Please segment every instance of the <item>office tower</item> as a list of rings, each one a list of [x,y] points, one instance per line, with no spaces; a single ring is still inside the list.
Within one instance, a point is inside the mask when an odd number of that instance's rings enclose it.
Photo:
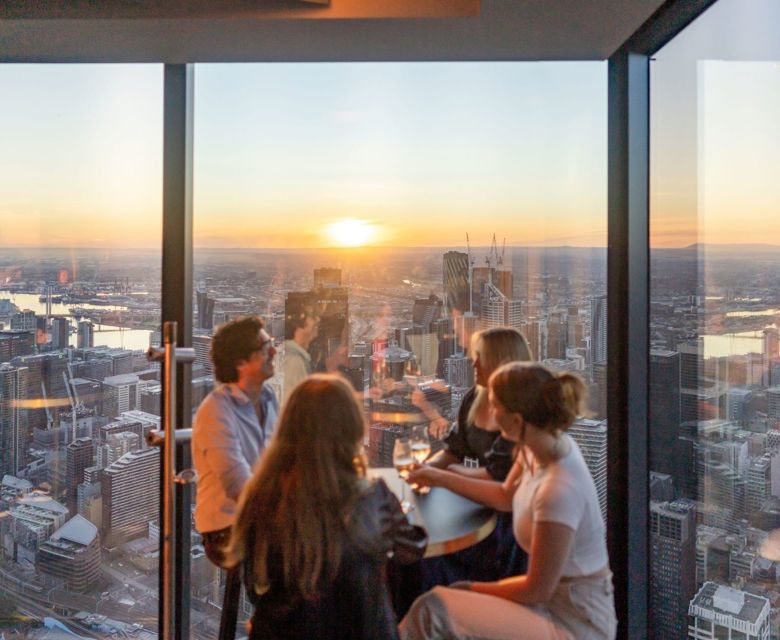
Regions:
[[[474,378],[473,363],[468,357],[461,353],[444,358],[444,379],[451,385],[455,387],[471,387],[474,383]]]
[[[665,640],[685,637],[687,632],[687,619],[688,605],[696,590],[696,528],[695,503],[685,500],[670,502],[650,502],[650,568],[651,580],[649,618],[650,640]]]
[[[370,425],[369,430],[369,441],[367,449],[369,460],[369,465],[377,467],[389,467],[393,466],[393,449],[396,439],[408,434],[408,429],[396,423],[376,422]]]
[[[696,585],[698,589],[707,581],[724,582],[728,581],[729,567],[730,546],[727,541],[728,532],[724,529],[703,524],[699,524],[696,529]]]
[[[747,513],[748,517],[755,511],[759,511],[770,496],[771,492],[771,460],[770,456],[765,454],[763,456],[750,459],[747,470],[747,484],[746,489],[747,505]]]
[[[770,640],[770,603],[768,599],[712,582],[706,581],[690,603],[688,611],[689,617],[688,638],[698,640],[716,640],[722,638],[749,638],[757,640]]]
[[[69,345],[69,334],[70,324],[68,318],[56,317],[51,320],[51,344],[53,349],[66,349]]]
[[[71,514],[77,513],[77,486],[83,481],[84,473],[84,469],[93,465],[94,461],[95,448],[93,439],[90,437],[79,437],[67,445],[66,452],[66,477],[67,505]]]
[[[769,387],[765,392],[767,401],[767,415],[770,420],[770,425],[775,429],[780,423],[780,386]]]
[[[109,376],[103,380],[103,406],[102,415],[110,419],[117,417],[120,413],[136,408],[137,394],[137,387],[139,380],[138,376],[131,373]]]
[[[90,348],[94,347],[94,326],[92,322],[87,320],[78,321],[77,330],[77,348],[80,349]]]
[[[201,366],[205,375],[213,375],[213,365],[210,356],[212,337],[208,335],[196,335],[198,334],[192,336],[192,345],[195,352],[195,364]]]
[[[11,331],[35,332],[37,328],[36,315],[34,311],[26,309],[12,316],[11,317],[10,327]]]
[[[750,403],[753,398],[753,390],[743,387],[733,387],[728,390],[727,395],[727,405],[725,413],[726,418],[739,423],[743,426],[747,426],[749,421],[749,407]]]
[[[314,288],[333,287],[342,287],[342,274],[341,269],[322,267],[314,270]]]
[[[607,363],[594,363],[592,366],[592,386],[590,390],[590,406],[596,417],[602,419],[606,417],[607,413],[607,400],[606,396],[607,382]]]
[[[494,285],[508,298],[513,298],[513,274],[511,270],[505,269],[497,269],[494,274]]]
[[[469,281],[469,262],[467,253],[455,251],[448,251],[443,256],[443,273],[444,305],[451,316],[454,310],[461,314],[471,311]]]
[[[573,423],[568,432],[577,443],[581,451],[595,484],[602,516],[606,523],[607,493],[607,420],[598,421],[585,418],[580,418]]]
[[[364,391],[368,382],[367,369],[367,357],[361,354],[350,353],[348,357],[347,368],[345,374],[354,389],[360,392]]]
[[[467,353],[471,346],[471,340],[472,336],[477,330],[478,318],[470,314],[453,316],[454,333],[456,342],[456,351],[461,350]]]
[[[100,567],[101,563],[100,539],[97,527],[82,516],[76,514],[38,548],[37,567],[42,572],[65,581],[67,589],[74,592],[84,592],[93,588],[101,573]]]
[[[439,341],[436,333],[425,329],[419,326],[415,326],[406,332],[406,342],[408,349],[414,353],[417,366],[416,374],[426,376],[435,375],[437,371],[439,352]]]
[[[214,327],[214,315],[215,299],[211,298],[206,291],[197,290],[196,293],[197,318],[196,329],[211,331]]]
[[[10,521],[3,521],[2,525],[3,538],[2,543],[7,557],[19,564],[33,565],[39,545],[49,537],[57,529],[64,524],[68,516],[68,509],[64,506],[46,494],[34,491],[18,499],[10,509]]]
[[[139,435],[139,440],[141,448],[146,448],[146,437],[150,430],[160,430],[161,416],[139,410],[131,410],[121,414],[118,421],[126,425],[126,430]]]
[[[426,298],[417,298],[414,302],[412,312],[412,320],[413,324],[422,326],[425,331],[430,330],[433,323],[441,318],[443,305],[442,300],[432,293]]]
[[[150,382],[142,387],[139,383],[139,407],[141,411],[152,414],[161,415],[161,405],[162,387],[160,383],[152,383]]]
[[[652,349],[650,353],[649,384],[649,426],[651,435],[649,439],[650,455],[650,469],[674,476],[678,470],[675,463],[675,455],[680,422],[680,356],[678,352]]]
[[[0,331],[0,364],[9,362],[14,358],[32,354],[34,349],[34,337],[32,333],[21,331]]]
[[[519,300],[513,300],[504,295],[496,286],[489,282],[486,282],[483,287],[484,294],[481,300],[481,306],[480,319],[483,326],[487,328],[499,326],[508,326],[518,328],[522,328],[522,302]]]
[[[100,445],[97,451],[97,457],[96,466],[100,468],[106,468],[118,460],[127,453],[141,449],[140,436],[136,433],[126,431],[106,435],[106,443]]]
[[[591,299],[590,304],[590,364],[596,364],[606,363],[607,359],[607,295],[601,295]]]
[[[145,434],[149,427],[148,423],[144,424],[142,420],[131,417],[139,414],[144,416],[149,415],[142,412],[134,411],[128,411],[117,417],[117,419],[100,427],[99,434],[98,444],[104,444],[108,442],[110,436],[124,432],[130,432],[137,435],[140,443],[144,443]],[[159,420],[158,416],[148,416],[151,418]],[[153,424],[160,424],[156,422]]]
[[[495,273],[495,268],[489,266],[473,267],[471,271],[471,279],[472,285],[471,289],[472,305],[472,310],[475,315],[482,316],[482,306],[486,292],[486,288],[489,284],[495,287],[493,284]],[[506,298],[506,296],[499,291],[499,294]]]
[[[567,311],[566,323],[567,333],[566,342],[568,348],[584,348],[586,345],[586,322],[580,314],[579,308],[575,306],[570,306]]]
[[[560,313],[553,313],[546,320],[546,358],[551,359],[566,359],[566,344],[567,332],[566,319],[564,315]]]
[[[65,383],[67,376],[68,359],[64,351],[17,357],[11,362],[15,367],[28,367],[28,392],[27,399],[44,399],[43,408],[29,409],[28,414],[30,429],[44,429],[57,423],[59,411],[64,408],[70,409],[70,401]]]
[[[159,517],[159,458],[160,450],[156,448],[148,448],[143,450],[127,453],[104,470],[101,483],[102,495],[102,513],[103,536],[107,546],[111,547],[136,537],[145,535],[148,522]]]
[[[27,450],[30,438],[30,431],[28,417],[28,409],[22,406],[21,402],[27,398],[28,378],[28,369],[24,367],[18,368],[6,363],[0,365],[0,476],[7,474],[17,476],[27,463]]]

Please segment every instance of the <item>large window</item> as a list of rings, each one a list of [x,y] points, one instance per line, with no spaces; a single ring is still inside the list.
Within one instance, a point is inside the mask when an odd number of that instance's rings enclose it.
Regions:
[[[780,551],[772,534],[780,525],[780,362],[778,348],[780,251],[776,241],[780,226],[780,124],[780,48],[774,30],[780,16],[778,3],[721,0],[659,52],[651,64],[651,187],[650,524],[651,602],[649,608],[651,638],[771,637],[778,637],[778,621],[775,611]]]
[[[318,334],[307,346],[314,371],[339,367],[363,400],[370,424],[366,445],[371,464],[390,467],[394,439],[424,418],[413,395],[420,390],[450,422],[474,378],[468,352],[469,334],[482,327],[512,325],[526,334],[534,356],[556,368],[577,371],[591,384],[594,419],[581,421],[575,429],[606,507],[606,433],[604,400],[606,368],[606,63],[495,63],[198,65],[195,70],[194,345],[199,357],[192,379],[204,395],[214,383],[206,352],[215,327],[238,314],[263,315],[279,348],[273,386],[282,399],[293,383],[284,379],[284,361],[293,347],[294,318],[311,311],[319,320]],[[193,572],[193,604],[204,610],[220,596],[218,575]]]
[[[0,392],[0,600],[4,632],[25,637],[49,619],[51,627],[84,636],[157,636],[157,585],[159,450],[145,448],[144,432],[159,425],[159,368],[148,363],[144,352],[159,333],[162,158],[162,66],[0,65]]]

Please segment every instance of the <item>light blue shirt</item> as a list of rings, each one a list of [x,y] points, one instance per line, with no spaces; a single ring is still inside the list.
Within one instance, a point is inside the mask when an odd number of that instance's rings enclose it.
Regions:
[[[202,533],[220,530],[233,525],[239,494],[252,475],[253,469],[271,436],[278,414],[278,402],[272,390],[264,385],[258,401],[255,405],[235,383],[220,385],[205,398],[198,409],[193,423],[192,448],[193,463],[198,474],[195,514],[196,529]],[[258,414],[264,416],[261,426]]]

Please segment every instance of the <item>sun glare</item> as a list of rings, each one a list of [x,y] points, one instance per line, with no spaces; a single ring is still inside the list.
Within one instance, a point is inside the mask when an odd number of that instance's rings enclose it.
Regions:
[[[357,247],[365,245],[375,237],[376,233],[376,226],[364,220],[352,219],[344,219],[331,224],[326,229],[328,235],[336,244],[346,247]]]

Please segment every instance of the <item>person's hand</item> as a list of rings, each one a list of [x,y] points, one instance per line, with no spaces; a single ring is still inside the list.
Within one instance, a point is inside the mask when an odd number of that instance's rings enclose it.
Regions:
[[[472,582],[465,580],[461,580],[452,583],[447,587],[455,589],[467,590],[468,591],[472,590]]]
[[[430,422],[429,429],[429,435],[435,439],[441,439],[447,436],[450,430],[451,424],[446,418],[440,416]]]
[[[417,467],[410,471],[407,480],[408,483],[414,486],[426,487],[427,486],[439,486],[443,479],[445,471],[437,468],[426,465],[422,465]]]

